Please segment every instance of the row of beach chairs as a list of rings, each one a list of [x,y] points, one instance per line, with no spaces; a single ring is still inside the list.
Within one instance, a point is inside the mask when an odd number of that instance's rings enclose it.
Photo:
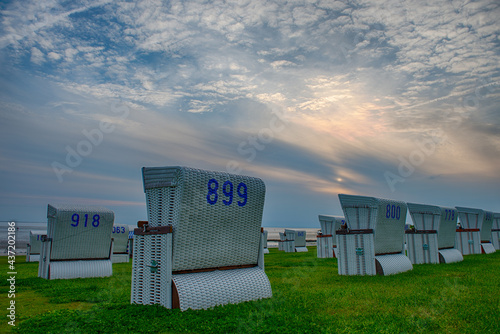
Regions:
[[[131,304],[159,304],[167,308],[192,309],[205,309],[214,306],[272,297],[272,289],[264,268],[264,255],[267,251],[267,234],[261,226],[265,195],[265,183],[258,178],[184,167],[144,167],[142,172],[148,220],[139,222],[133,233],[133,246]],[[321,216],[322,233],[318,240],[318,252],[327,256],[336,244],[340,274],[389,274],[412,269],[411,260],[404,254],[403,240],[407,203],[359,196],[339,195],[346,218]],[[48,279],[111,276],[114,250],[119,250],[116,259],[123,257],[125,248],[118,245],[121,236],[130,235],[114,223],[114,213],[106,208],[49,205],[47,233],[34,232],[33,237],[40,241],[39,252],[39,277]],[[307,251],[305,231],[285,230],[280,247],[287,252]],[[30,253],[28,258],[35,261],[38,249],[34,239],[30,239]],[[439,243],[439,226],[424,227],[424,231],[437,229]],[[121,232],[113,237],[113,230]],[[451,258],[445,254],[443,259]]]
[[[500,215],[479,209],[460,207],[453,208],[402,202],[371,197],[339,194],[339,198],[345,217],[319,215],[321,230],[317,237],[317,250],[319,258],[338,257],[338,274],[343,275],[387,275],[412,270],[412,264],[435,263],[449,263],[463,261],[463,255],[496,252],[499,239]],[[410,213],[414,228],[405,231],[407,209]],[[461,227],[457,228],[457,218],[460,218]]]

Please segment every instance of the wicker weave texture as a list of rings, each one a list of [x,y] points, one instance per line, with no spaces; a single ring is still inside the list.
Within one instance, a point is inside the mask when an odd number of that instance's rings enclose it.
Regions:
[[[49,279],[70,279],[79,278],[102,277],[107,277],[112,275],[112,265],[111,260],[94,260],[90,261],[56,261],[50,263],[50,275]]]
[[[407,207],[406,203],[399,201],[382,199],[371,197],[351,195],[339,194],[339,199],[350,229],[374,229],[374,240],[375,254],[394,253],[403,251],[404,247],[404,226],[406,221]]]
[[[428,263],[435,264],[439,263],[437,233],[428,234],[430,233],[408,233],[410,234],[405,234],[408,256],[412,264],[423,264]]]
[[[420,230],[439,230],[440,221],[441,215],[441,211],[440,207],[431,205],[427,205],[411,203],[407,203],[408,209],[414,225],[417,231]]]
[[[389,254],[387,255],[380,255],[375,257],[375,258],[382,270],[382,274],[385,276],[399,273],[411,270],[413,269],[411,262],[408,257],[402,254]]]
[[[481,250],[480,233],[478,230],[477,232],[471,231],[463,231],[457,230],[456,235],[456,240],[455,244],[457,249],[464,255],[477,254],[481,254]]]
[[[147,202],[149,223],[153,226],[163,226],[171,223],[174,229],[173,248],[173,271],[250,264],[257,262],[260,239],[260,231],[265,193],[265,186],[261,179],[245,176],[181,167],[157,167],[155,168],[143,168],[143,176]],[[232,198],[227,195],[232,193]]]
[[[209,272],[175,275],[172,278],[178,291],[181,310],[194,309],[206,309],[214,306],[273,297],[270,283],[264,271],[256,266],[252,268],[230,270],[220,270]]]
[[[454,208],[444,207],[440,207],[442,212],[438,233],[438,245],[440,249],[445,248],[455,248],[456,231],[458,216],[457,210]]]
[[[48,237],[52,239],[52,243],[51,260],[78,259],[101,259],[110,258],[111,236],[114,218],[114,212],[105,208],[92,206],[62,205],[56,206],[48,205],[48,211],[47,215],[48,221]]]
[[[491,231],[493,223],[493,213],[491,212],[480,209],[460,207],[456,207],[458,211],[461,223],[463,228],[468,229],[473,229],[475,228],[480,229],[480,241],[489,241],[491,237]]]
[[[493,245],[492,243],[481,243],[482,253],[489,254],[496,252],[496,250]]]
[[[336,234],[337,242],[337,249],[336,247],[338,262],[338,275],[376,275],[374,243],[373,240],[373,234],[352,234],[342,235]]]
[[[443,249],[439,250],[439,253],[440,263],[450,263],[459,262],[463,261],[463,257],[459,250],[458,250],[454,248],[451,248],[447,249]]]

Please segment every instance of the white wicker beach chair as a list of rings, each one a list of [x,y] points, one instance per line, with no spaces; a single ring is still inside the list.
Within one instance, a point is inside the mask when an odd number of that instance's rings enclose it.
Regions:
[[[324,215],[318,215],[318,217],[320,222],[321,230],[317,235],[317,258],[335,258],[336,256],[335,252],[336,244],[336,231],[340,229],[343,223],[345,223],[345,218],[336,216]]]
[[[112,237],[114,241],[113,246],[112,263],[129,263],[129,226],[124,224],[116,224],[113,226]]]
[[[289,239],[294,241],[293,246],[291,248],[293,252],[307,252],[308,250],[306,246],[306,231],[304,230],[297,230],[285,229],[285,234]],[[293,238],[292,236],[293,233]]]
[[[295,241],[296,235],[295,231],[291,230],[285,230],[285,231],[283,234],[284,238],[283,245],[283,250],[286,252],[295,252]]]
[[[71,205],[61,205],[57,206],[49,205],[47,214],[48,222],[47,235],[42,237],[42,242],[38,276],[47,279],[64,279],[98,277],[112,276],[112,266],[111,259],[113,244],[111,235],[113,226],[114,212],[102,207]]]
[[[280,240],[278,242],[278,250],[280,251],[284,251],[284,243],[286,240],[284,232],[279,232],[279,236]]]
[[[264,254],[268,254],[269,252],[268,245],[267,247],[268,232],[269,231],[265,230],[261,233],[263,233],[263,252]]]
[[[138,304],[160,304],[167,308],[194,309],[204,309],[219,305],[268,298],[272,296],[270,283],[264,271],[264,256],[263,252],[264,234],[261,230],[261,224],[265,193],[265,186],[261,179],[219,172],[214,172],[182,167],[143,168],[144,190],[146,194],[149,223],[134,231],[134,247],[132,277],[131,302]]]
[[[26,262],[39,262],[41,247],[41,239],[42,235],[46,235],[48,231],[44,230],[32,230],[29,234],[29,242],[27,245],[27,249]]]
[[[391,275],[413,269],[410,259],[404,254],[404,231],[407,209],[406,203],[398,201],[388,200],[371,197],[339,194],[339,198],[349,229],[336,231],[337,245],[338,269],[339,275]]]
[[[458,262],[463,260],[462,254],[455,247],[456,224],[458,216],[456,209],[431,205],[427,205],[411,203],[407,203],[409,211],[416,230],[407,230],[405,234],[408,256],[413,264],[434,263],[445,263]]]
[[[461,251],[463,255],[487,253],[488,254],[496,251],[490,240],[493,221],[493,213],[491,212],[473,208],[457,207],[458,212],[462,229],[457,229],[456,240],[457,248]]]
[[[491,237],[491,241],[496,250],[500,250],[500,213],[494,213],[493,216],[493,220]]]

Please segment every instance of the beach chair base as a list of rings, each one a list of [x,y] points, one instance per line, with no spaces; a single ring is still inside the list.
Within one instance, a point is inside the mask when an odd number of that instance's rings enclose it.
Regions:
[[[183,311],[189,309],[205,309],[219,305],[234,304],[247,301],[273,297],[270,283],[263,269],[256,267],[251,268],[228,270],[220,270],[205,272],[188,274],[172,275],[173,287],[173,297],[172,308],[179,308]]]
[[[264,254],[268,254],[269,253],[269,249],[268,248],[264,248],[263,251]]]
[[[390,275],[408,271],[413,269],[412,264],[409,258],[403,254],[389,254],[385,255],[381,255],[375,256],[376,268],[376,273],[379,275]]]
[[[112,275],[112,265],[111,260],[97,260],[87,261],[83,260],[81,261],[52,261],[49,266],[48,273],[49,271],[48,279],[70,279],[79,278],[102,277],[108,277]]]
[[[111,259],[112,263],[128,263],[130,258],[129,254],[127,253],[122,253],[118,254],[113,254]]]
[[[477,254],[481,254],[481,249],[480,234],[479,229],[458,229],[456,232],[456,240],[455,244],[457,249],[464,255]]]
[[[295,252],[295,241],[293,240],[288,240],[283,242],[283,250],[286,252]]]
[[[459,250],[454,248],[450,248],[448,249],[443,249],[439,250],[439,257],[440,263],[448,263],[459,262],[463,261],[463,257]]]
[[[373,234],[342,234],[336,233],[337,242],[338,270],[339,275],[376,275],[375,256],[373,238]]]
[[[489,243],[481,243],[482,254],[490,254],[496,252],[496,250],[493,245],[494,244],[487,242]]]
[[[295,252],[308,252],[308,251],[307,247],[295,247]]]
[[[439,264],[438,248],[437,233],[435,230],[434,233],[405,233],[405,242],[406,240],[408,258],[409,258],[412,264],[423,264],[427,263],[434,264]]]

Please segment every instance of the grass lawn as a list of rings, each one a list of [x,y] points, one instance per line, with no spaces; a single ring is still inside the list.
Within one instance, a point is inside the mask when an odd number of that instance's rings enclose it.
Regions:
[[[266,270],[273,289],[273,298],[195,311],[170,310],[158,306],[130,305],[131,263],[113,264],[113,277],[48,281],[37,277],[38,263],[24,263],[24,257],[18,256],[16,264],[16,328],[7,324],[8,287],[7,276],[7,257],[0,257],[2,267],[0,289],[3,314],[0,326],[0,333],[231,333],[348,333],[355,332],[378,333],[408,333],[431,332],[462,333],[500,333],[500,253],[464,256],[464,262],[442,265],[416,265],[412,271],[392,276],[338,276],[336,259],[316,259],[316,247],[309,247],[309,253],[286,253],[273,249],[265,256]]]

